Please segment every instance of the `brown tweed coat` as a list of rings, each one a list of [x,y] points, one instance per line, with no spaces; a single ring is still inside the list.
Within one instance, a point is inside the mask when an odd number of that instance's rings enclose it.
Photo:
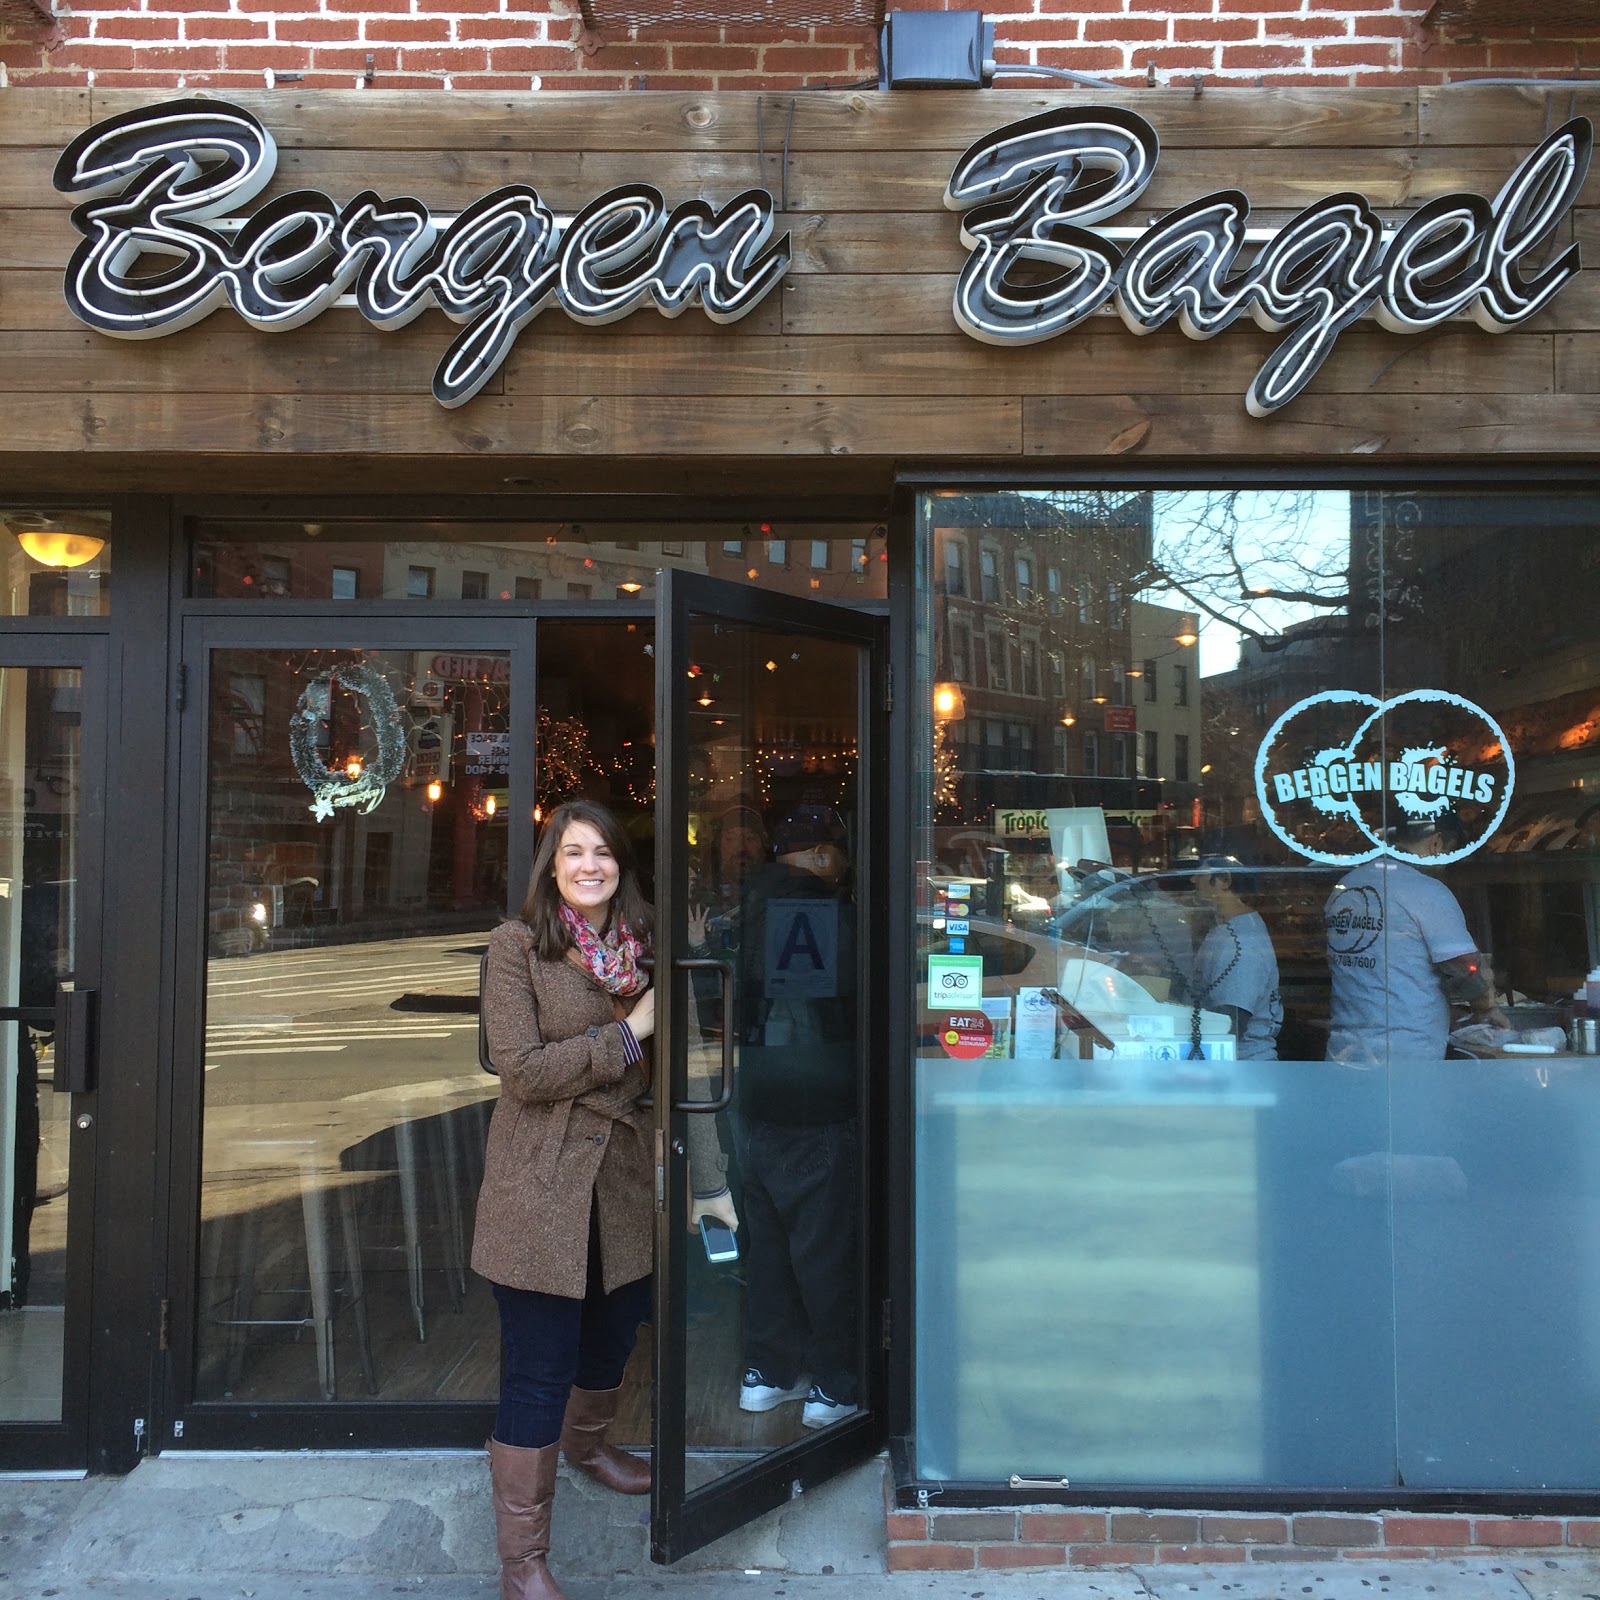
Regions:
[[[610,995],[571,961],[543,962],[533,955],[531,929],[514,919],[491,933],[483,997],[489,1056],[501,1078],[501,1092],[491,1119],[471,1262],[481,1276],[508,1286],[580,1299],[585,1294],[591,1195],[597,1202],[605,1291],[650,1274],[653,1265],[654,1181],[649,1115],[636,1104],[646,1084],[640,1068],[627,1066]]]

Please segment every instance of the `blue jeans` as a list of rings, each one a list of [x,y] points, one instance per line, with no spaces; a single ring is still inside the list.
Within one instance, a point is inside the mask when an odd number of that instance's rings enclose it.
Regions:
[[[598,1204],[592,1204],[586,1294],[579,1299],[491,1284],[501,1314],[502,1378],[494,1436],[501,1443],[523,1448],[541,1448],[558,1441],[571,1387],[603,1391],[619,1387],[641,1323],[651,1316],[651,1278],[647,1276],[604,1292],[598,1230]]]

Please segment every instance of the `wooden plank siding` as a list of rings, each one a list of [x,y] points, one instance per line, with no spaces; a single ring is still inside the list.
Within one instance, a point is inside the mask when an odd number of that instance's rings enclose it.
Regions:
[[[585,328],[550,310],[525,327],[500,374],[467,406],[446,412],[429,393],[433,370],[459,329],[436,311],[391,334],[338,307],[291,333],[258,334],[225,309],[176,336],[116,342],[83,329],[62,300],[62,270],[77,237],[50,177],[64,143],[95,120],[171,97],[132,91],[21,88],[0,92],[0,407],[0,478],[63,478],[97,460],[140,481],[205,461],[249,462],[386,460],[460,464],[463,475],[545,460],[562,483],[582,482],[581,463],[805,459],[937,462],[1089,460],[1130,453],[1159,458],[1589,456],[1600,424],[1600,289],[1588,272],[1526,329],[1494,337],[1466,322],[1408,339],[1365,324],[1346,333],[1303,395],[1267,421],[1247,416],[1242,394],[1278,339],[1247,322],[1202,344],[1169,329],[1138,339],[1109,312],[1046,344],[999,350],[961,335],[950,311],[955,276],[965,253],[941,194],[955,157],[980,134],[1052,106],[1096,104],[1089,93],[463,94],[253,91],[228,97],[262,117],[279,147],[278,174],[262,198],[309,186],[344,202],[362,188],[417,196],[447,214],[504,182],[532,182],[551,206],[568,214],[623,180],[653,182],[669,199],[723,198],[758,181],[787,193],[792,272],[749,318],[720,328],[693,310],[673,322],[645,310],[606,328]],[[1464,188],[1492,195],[1543,134],[1575,111],[1600,117],[1600,94],[1463,89],[1148,90],[1118,101],[1153,121],[1164,147],[1156,177],[1137,209],[1113,222],[1136,223],[1218,187],[1238,185],[1267,222],[1338,190],[1359,190],[1392,221],[1430,197]],[[1600,262],[1600,172],[1566,231]]]

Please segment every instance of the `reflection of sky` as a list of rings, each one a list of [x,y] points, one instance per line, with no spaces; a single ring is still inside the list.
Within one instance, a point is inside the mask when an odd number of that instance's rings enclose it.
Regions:
[[[1242,622],[1250,631],[1270,635],[1311,617],[1338,615],[1345,607],[1241,592],[1256,589],[1324,595],[1341,601],[1347,589],[1350,539],[1350,496],[1344,491],[1193,490],[1155,493],[1153,500],[1155,562],[1178,584],[1151,583],[1140,591],[1142,599],[1198,611],[1202,678],[1237,667],[1244,630],[1208,613],[1206,607]]]

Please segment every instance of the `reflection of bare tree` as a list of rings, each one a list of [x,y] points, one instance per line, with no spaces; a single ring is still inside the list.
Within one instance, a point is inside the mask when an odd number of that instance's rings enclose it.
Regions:
[[[1156,533],[1150,566],[1133,580],[1145,593],[1172,591],[1197,611],[1237,630],[1263,650],[1280,649],[1287,609],[1308,608],[1328,621],[1316,634],[1344,634],[1348,629],[1350,554],[1348,521],[1329,524],[1319,514],[1321,497],[1314,491],[1212,490],[1157,494],[1154,521]]]

